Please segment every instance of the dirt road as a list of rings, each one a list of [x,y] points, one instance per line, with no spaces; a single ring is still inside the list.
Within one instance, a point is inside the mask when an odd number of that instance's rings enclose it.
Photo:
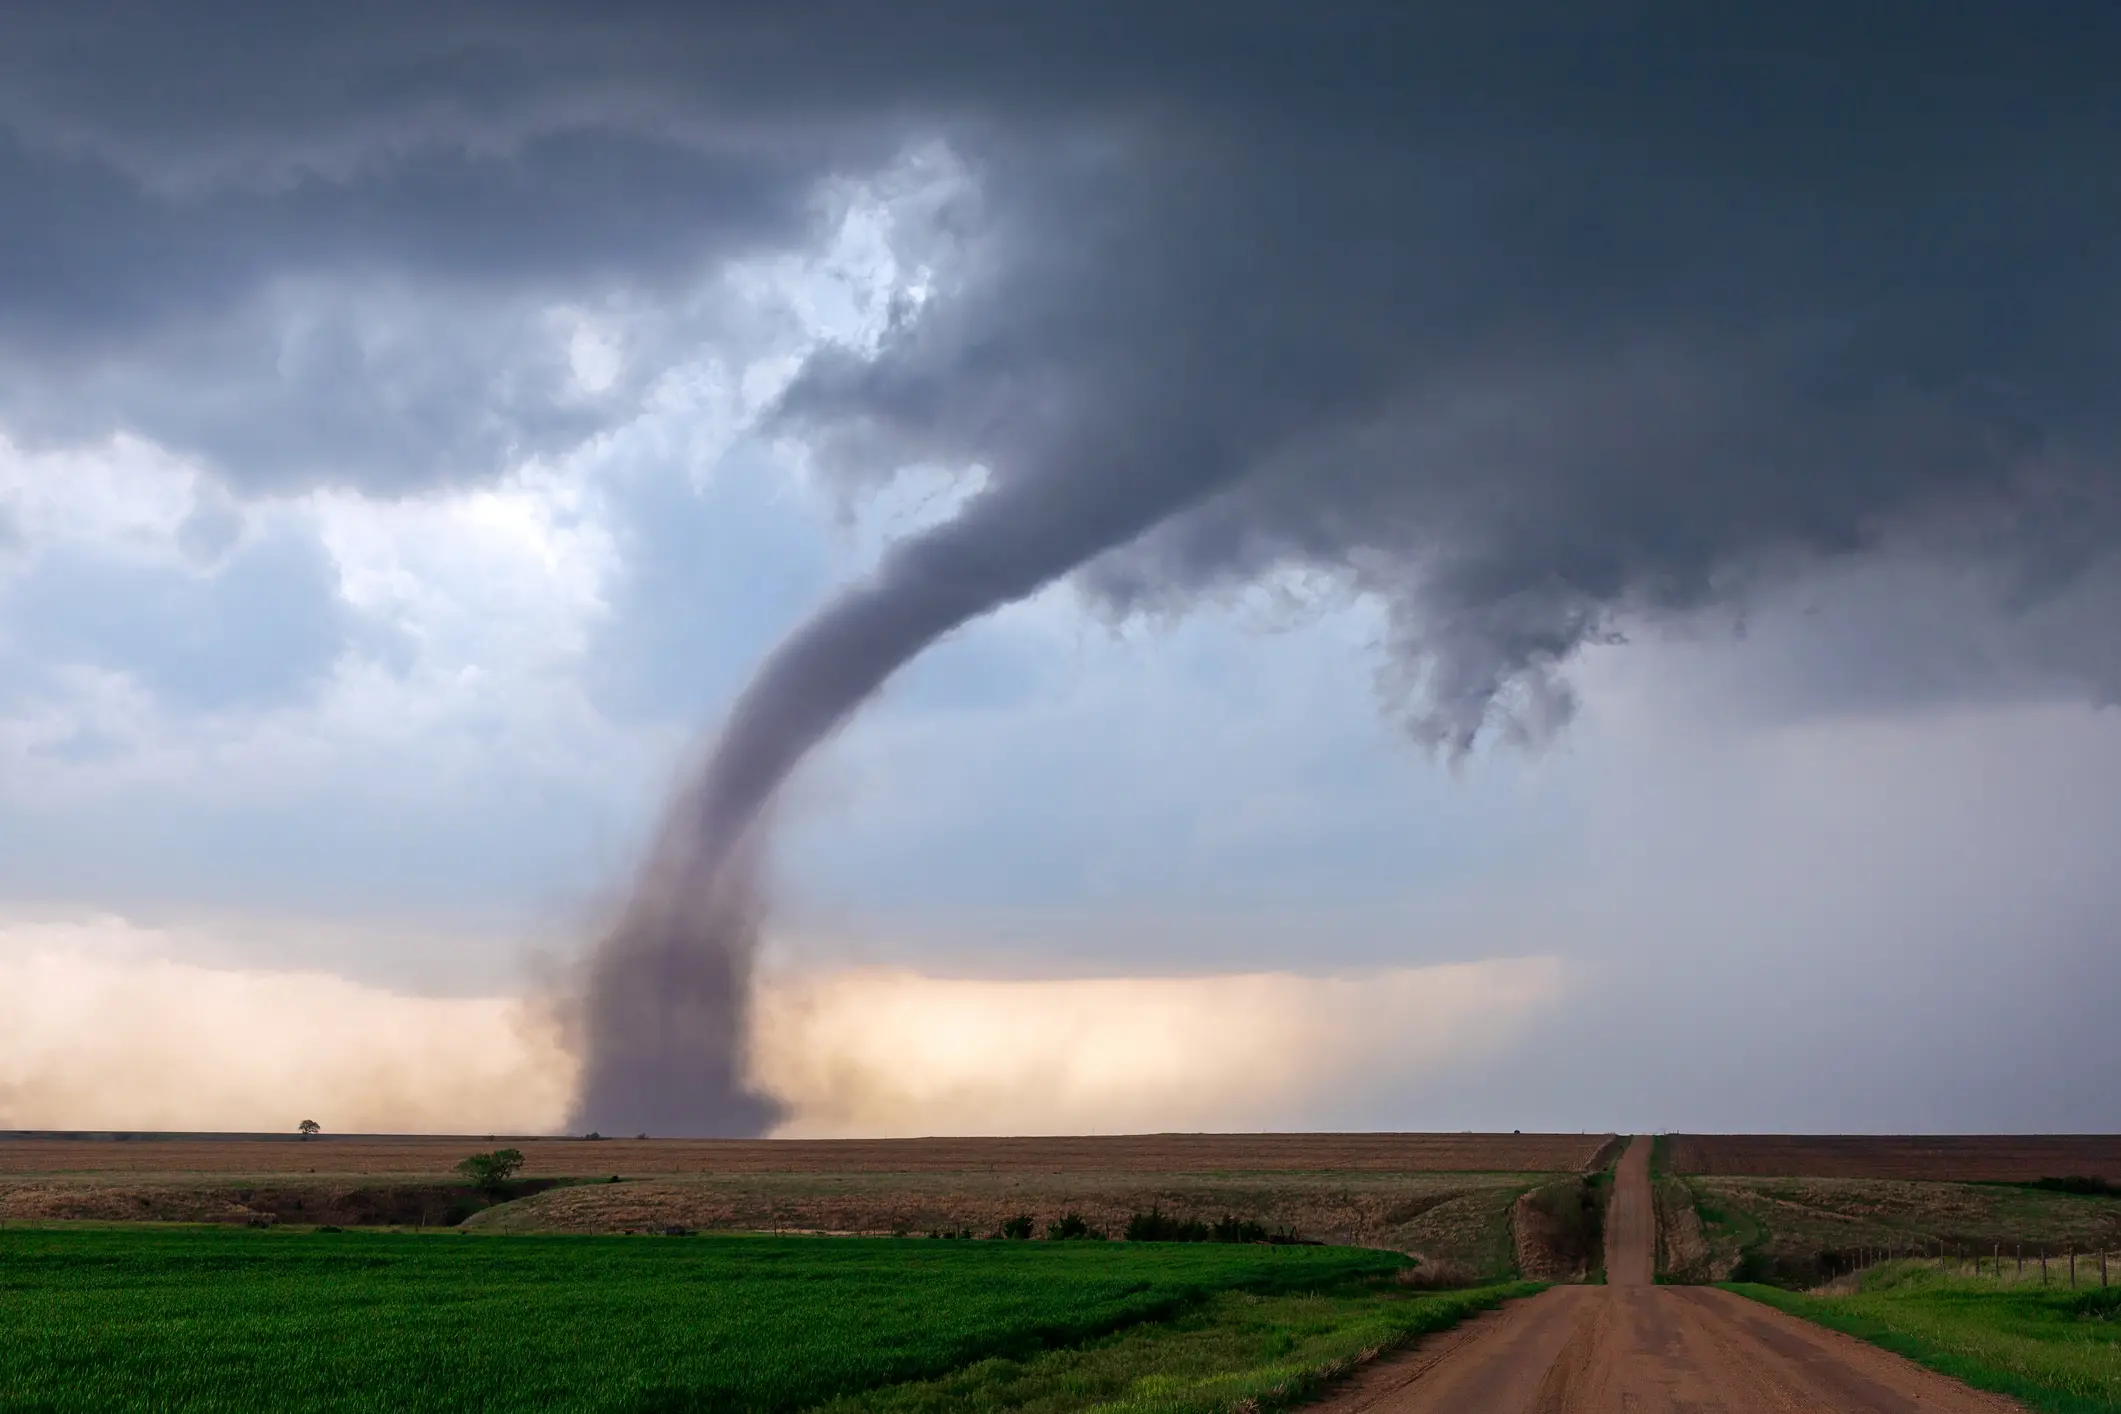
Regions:
[[[1648,1168],[1649,1139],[1637,1138],[1621,1159],[1607,1225],[1608,1286],[1559,1287],[1481,1318],[1370,1369],[1321,1409],[1347,1414],[1655,1414],[1661,1411],[1773,1414],[1818,1411],[1852,1414],[2023,1414],[2020,1406],[1938,1376],[1867,1344],[1815,1327],[1730,1293],[1699,1287],[1654,1286],[1656,1232]]]

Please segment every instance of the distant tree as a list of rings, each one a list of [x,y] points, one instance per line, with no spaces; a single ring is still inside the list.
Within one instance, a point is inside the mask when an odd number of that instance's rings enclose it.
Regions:
[[[490,1198],[498,1195],[503,1186],[524,1166],[525,1157],[521,1151],[513,1148],[506,1148],[467,1157],[456,1165],[456,1171],[466,1177],[481,1194]]]
[[[303,1119],[298,1126],[299,1133],[306,1139],[317,1134],[322,1130],[320,1124],[313,1119]]]

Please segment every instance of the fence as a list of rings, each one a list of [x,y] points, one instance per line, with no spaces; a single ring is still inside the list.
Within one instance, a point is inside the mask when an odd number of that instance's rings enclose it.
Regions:
[[[2024,1243],[1992,1242],[1986,1254],[1974,1245],[1935,1242],[1908,1244],[1862,1245],[1842,1251],[1821,1254],[1821,1264],[1829,1281],[1856,1275],[1888,1261],[1914,1260],[1932,1263],[1946,1273],[2018,1284],[2107,1287],[2111,1272],[2121,1275],[2121,1253],[2111,1255],[2105,1248],[2087,1253],[2068,1246],[2058,1253],[2047,1244],[2035,1244],[2030,1253]]]

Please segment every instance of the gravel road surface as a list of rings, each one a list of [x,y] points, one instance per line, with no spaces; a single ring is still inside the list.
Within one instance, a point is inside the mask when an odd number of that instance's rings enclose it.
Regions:
[[[1463,1325],[1369,1368],[1318,1409],[1338,1414],[1641,1414],[1792,1414],[1796,1411],[1872,1414],[2023,1414],[2022,1405],[1968,1388],[1863,1342],[1816,1327],[1730,1293],[1703,1287],[1661,1287],[1654,1284],[1656,1233],[1648,1166],[1651,1141],[1637,1137],[1621,1158],[1607,1221],[1607,1286],[1559,1286]]]

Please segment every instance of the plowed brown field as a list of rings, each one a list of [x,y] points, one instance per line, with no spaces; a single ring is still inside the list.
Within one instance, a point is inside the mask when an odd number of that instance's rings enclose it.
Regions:
[[[2055,1136],[1809,1136],[1787,1135],[1672,1135],[1667,1144],[1666,1167],[1681,1174],[2024,1182],[2046,1177],[2093,1175],[2121,1182],[2121,1135]]]
[[[1591,1168],[1614,1138],[1610,1135],[1462,1134],[1180,1134],[1134,1136],[845,1140],[777,1140],[583,1139],[493,1136],[323,1136],[305,1141],[292,1136],[61,1136],[0,1133],[0,1174],[294,1174],[444,1177],[468,1153],[508,1143],[526,1153],[525,1174],[570,1176],[774,1173],[1072,1172],[1253,1172],[1286,1171],[1459,1172],[1563,1172]]]

